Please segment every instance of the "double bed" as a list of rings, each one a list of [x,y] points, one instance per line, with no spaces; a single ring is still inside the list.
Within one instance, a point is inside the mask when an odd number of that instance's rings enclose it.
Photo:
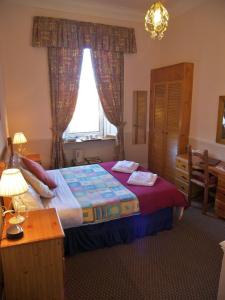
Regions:
[[[90,250],[122,243],[132,242],[135,238],[155,234],[160,231],[172,229],[173,223],[173,207],[187,207],[184,196],[178,191],[174,185],[159,177],[152,187],[139,186],[126,184],[130,174],[123,173],[112,171],[112,167],[116,162],[107,162],[98,164],[81,166],[47,171],[58,185],[54,191],[55,197],[51,199],[44,199],[43,204],[45,208],[56,208],[62,224],[65,234],[65,255],[72,255],[81,251]],[[144,171],[142,167],[138,169]]]
[[[128,243],[137,238],[158,233],[158,232],[171,229],[173,225],[173,208],[178,207],[183,208],[188,205],[182,193],[179,192],[175,186],[162,178],[158,177],[153,187],[140,186],[127,184],[130,174],[122,173],[111,170],[116,162],[105,162],[99,164],[80,166],[47,171],[49,175],[53,178],[57,185],[54,190],[54,197],[50,199],[43,198],[41,202],[44,208],[55,208],[58,214],[65,233],[65,238],[64,242],[66,255],[72,255],[79,252],[89,250],[110,246],[122,243]],[[141,166],[137,170],[146,171]]]

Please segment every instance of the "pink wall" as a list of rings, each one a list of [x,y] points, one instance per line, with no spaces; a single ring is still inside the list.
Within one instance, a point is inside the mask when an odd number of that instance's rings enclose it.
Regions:
[[[46,165],[48,165],[50,154],[51,132],[51,121],[48,71],[47,50],[43,48],[31,48],[32,17],[36,15],[59,17],[117,25],[134,27],[136,34],[138,53],[125,56],[125,99],[124,118],[126,122],[125,131],[125,146],[126,158],[138,161],[147,165],[147,145],[132,145],[131,141],[132,121],[132,95],[134,90],[147,90],[149,94],[150,69],[186,61],[195,63],[193,98],[190,139],[191,143],[198,148],[208,148],[213,155],[225,160],[225,146],[215,143],[218,105],[219,95],[225,95],[225,12],[225,2],[221,0],[213,1],[206,1],[200,6],[178,17],[171,19],[165,37],[162,41],[152,41],[144,30],[143,23],[139,23],[95,17],[84,16],[76,14],[36,8],[2,2],[0,12],[0,61],[4,82],[4,91],[8,114],[9,131],[11,135],[18,131],[24,131],[29,140],[28,151],[40,153]],[[102,148],[100,144],[90,144],[82,146],[88,155],[95,155],[101,147],[100,155],[105,159],[112,159],[113,152],[112,143],[107,142]],[[69,158],[71,158],[74,146],[65,146]]]
[[[162,42],[160,50],[160,65],[162,66],[176,63],[184,61],[194,63],[194,82],[192,106],[190,136],[190,143],[201,150],[207,148],[212,155],[225,161],[225,146],[215,142],[216,138],[217,117],[219,97],[221,95],[225,95],[225,1],[223,0],[205,1],[201,6],[190,11],[183,15],[171,20],[168,31],[165,38]]]
[[[2,30],[2,39],[5,43],[1,43],[1,58],[0,65],[2,65],[5,82],[5,91],[8,114],[9,131],[11,135],[19,131],[23,131],[29,140],[28,150],[32,152],[40,152],[45,164],[48,165],[50,153],[51,129],[50,100],[47,55],[47,49],[43,48],[31,48],[32,21],[32,16],[39,15],[53,17],[59,17],[110,24],[133,27],[135,27],[138,51],[137,54],[125,56],[125,106],[124,117],[127,124],[125,127],[126,157],[147,164],[147,145],[131,146],[132,95],[134,90],[142,89],[149,90],[149,79],[150,69],[157,66],[158,47],[159,43],[151,41],[148,35],[144,31],[142,23],[135,23],[83,16],[70,13],[65,13],[57,11],[34,8],[20,5],[3,3],[0,10],[0,26]],[[112,144],[108,143],[104,147],[102,155],[105,159],[112,159]],[[88,145],[87,154],[97,155],[96,148],[98,148],[95,143],[95,146]],[[72,148],[67,146],[68,158],[72,155]]]

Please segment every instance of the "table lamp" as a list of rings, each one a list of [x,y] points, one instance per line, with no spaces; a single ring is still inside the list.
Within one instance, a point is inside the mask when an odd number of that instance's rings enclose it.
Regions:
[[[23,132],[17,132],[19,133],[15,133],[13,139],[13,144],[17,144],[18,146],[18,151],[22,156],[23,152],[23,144],[27,143],[27,140]]]
[[[0,182],[0,196],[5,197],[10,197],[19,196],[24,193],[28,190],[28,186],[22,174],[19,169],[11,168],[13,169],[7,169],[3,171]],[[20,209],[18,204],[16,211],[17,209],[17,216],[13,217],[9,219],[9,223],[14,224],[18,224],[22,223],[25,219],[25,217],[21,215],[20,214]]]

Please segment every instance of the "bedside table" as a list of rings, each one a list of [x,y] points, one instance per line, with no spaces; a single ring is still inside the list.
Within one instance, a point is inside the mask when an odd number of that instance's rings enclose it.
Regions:
[[[25,157],[38,163],[41,164],[41,161],[40,154],[28,154],[26,155],[25,156]]]
[[[88,162],[87,161],[79,162],[78,162],[74,159],[72,159],[72,166],[79,166],[88,165]]]
[[[6,163],[4,161],[0,161],[0,175],[1,177],[2,173],[6,168]]]
[[[6,230],[9,225],[8,220],[10,216],[6,216],[6,224],[4,225],[1,244],[1,253],[4,283],[5,300],[13,299],[17,300],[22,299],[29,299],[42,300],[47,299],[62,300],[64,292],[63,275],[64,271],[63,252],[63,243],[64,233],[59,220],[55,208],[47,209],[32,211],[28,212],[28,216],[22,225],[24,231],[24,235],[21,239],[15,240],[8,240],[3,238],[6,236]]]

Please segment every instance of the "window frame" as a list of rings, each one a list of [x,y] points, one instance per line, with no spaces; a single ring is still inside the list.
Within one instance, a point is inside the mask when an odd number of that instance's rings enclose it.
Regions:
[[[95,137],[99,136],[103,137],[104,135],[104,120],[105,118],[104,113],[101,107],[100,102],[100,98],[99,100],[99,129],[101,130],[97,131],[80,132],[76,132],[65,130],[64,134],[64,138],[71,137],[71,138],[80,137],[88,137],[92,136]],[[68,125],[67,130],[69,127]]]
[[[94,77],[94,79],[98,97],[99,119],[99,130],[97,131],[79,132],[73,131],[69,131],[69,124],[63,134],[63,139],[66,140],[80,138],[98,138],[111,137],[115,138],[117,134],[117,131],[114,135],[110,127],[110,134],[107,133],[107,129],[111,126],[115,126],[109,122],[104,113],[102,106],[97,88],[96,82]],[[91,64],[94,75],[94,67],[92,63]],[[84,48],[90,50],[89,54],[91,55],[91,49],[89,48]],[[83,51],[83,56],[82,61],[84,57],[84,53]],[[76,108],[76,106],[73,114],[74,115]],[[79,89],[80,87],[80,81],[79,83]],[[82,63],[83,65],[83,60]]]

